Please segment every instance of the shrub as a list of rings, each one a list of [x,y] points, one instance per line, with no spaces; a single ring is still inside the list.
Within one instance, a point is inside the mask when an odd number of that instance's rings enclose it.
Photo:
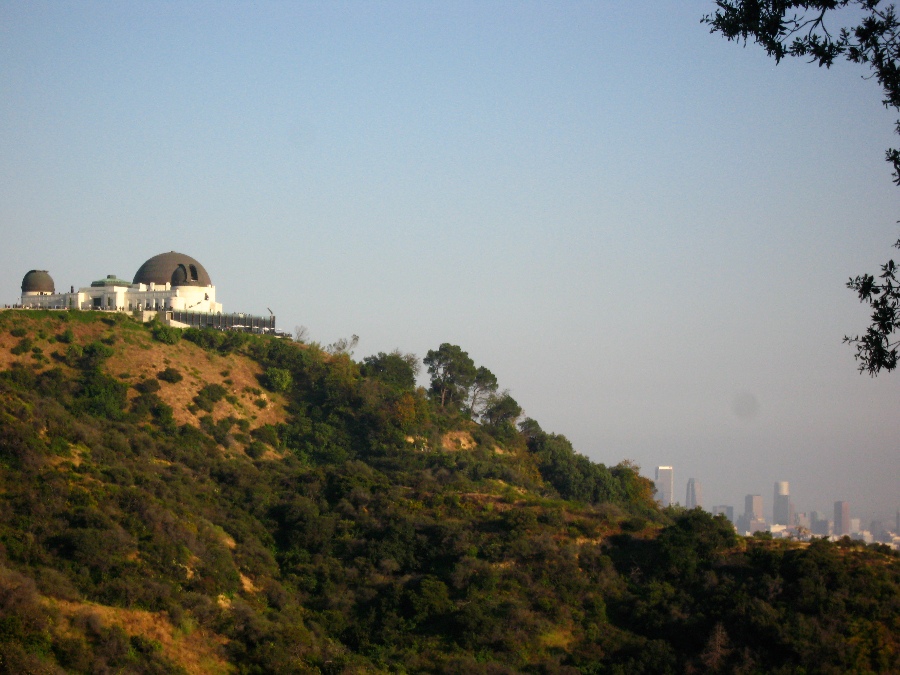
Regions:
[[[10,350],[12,354],[16,355],[20,355],[31,350],[33,345],[33,341],[29,338],[23,337],[16,346],[15,346]]]
[[[290,371],[281,368],[271,367],[265,371],[265,380],[268,387],[271,391],[280,392],[287,391],[292,385],[293,380]]]
[[[78,365],[83,356],[83,348],[77,344],[70,344],[67,348],[63,359],[67,365],[74,367]]]
[[[252,441],[245,450],[246,454],[253,459],[257,459],[263,455],[266,450],[266,446],[259,441]]]
[[[121,417],[127,398],[127,384],[121,382],[98,371],[92,371],[83,379],[81,389],[78,395],[80,409],[91,414],[109,419],[117,419]]]
[[[222,353],[230,353],[238,349],[248,341],[248,334],[242,332],[229,330],[225,331],[210,329],[205,329],[189,328],[184,331],[184,338],[189,341],[193,342],[203,348],[212,351],[218,351]]]
[[[11,330],[10,332],[12,336],[16,337],[21,338],[26,336],[27,332],[24,328],[19,327]]]
[[[279,441],[277,431],[275,427],[267,424],[255,429],[251,433],[252,438],[277,448]]]
[[[209,384],[200,390],[193,400],[198,408],[207,412],[211,412],[215,404],[227,395],[227,391],[222,385],[216,384]]]
[[[182,329],[171,327],[155,322],[151,330],[153,339],[166,344],[172,345],[177,343],[182,337]]]
[[[98,341],[94,341],[85,346],[83,350],[83,358],[80,365],[86,369],[95,368],[104,360],[114,354],[113,348]]]
[[[161,386],[158,380],[154,379],[146,379],[134,385],[135,389],[141,393],[146,394],[154,393],[160,390]]]
[[[176,369],[168,366],[165,370],[161,371],[157,374],[157,379],[170,383],[177,383],[183,380],[183,375]]]

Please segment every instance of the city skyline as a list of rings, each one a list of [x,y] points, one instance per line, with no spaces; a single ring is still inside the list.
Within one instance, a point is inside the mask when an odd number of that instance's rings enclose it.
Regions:
[[[837,503],[846,504],[849,509],[852,505],[846,500],[834,500],[824,496],[820,499],[827,504],[797,504],[792,500],[790,492],[791,481],[775,481],[771,505],[767,503],[761,492],[749,492],[740,497],[736,496],[729,501],[708,502],[714,505],[707,508],[702,502],[698,506],[715,514],[729,506],[732,510],[733,516],[728,519],[736,523],[746,512],[747,499],[751,496],[759,500],[759,512],[767,525],[793,525],[798,514],[804,514],[807,518],[811,514],[826,514],[829,522],[835,522],[833,514],[837,513]],[[691,476],[685,483],[685,501],[675,498],[677,467],[667,465],[656,467],[654,485],[659,500],[660,496],[660,470],[664,470],[665,481],[672,485],[672,498],[668,505],[672,504],[692,508],[689,504],[692,484],[701,488],[697,495],[703,495],[702,482]],[[853,509],[854,519],[859,519],[862,528],[866,529],[871,522],[896,523],[896,529],[900,532],[900,509],[886,505],[884,508],[870,513]],[[783,497],[779,507],[779,497]]]

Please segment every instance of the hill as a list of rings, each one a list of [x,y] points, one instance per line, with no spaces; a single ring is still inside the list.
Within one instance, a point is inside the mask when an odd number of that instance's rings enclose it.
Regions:
[[[699,511],[659,510],[652,500],[652,486],[627,462],[609,468],[577,454],[564,436],[545,432],[531,419],[513,427],[508,395],[477,414],[454,398],[454,389],[416,389],[408,356],[379,354],[356,363],[349,355],[266,337],[140,324],[123,315],[94,312],[0,311],[0,673],[328,673],[431,672],[461,673],[900,672],[900,560],[888,551],[851,542],[797,544],[738,538],[727,522]]]

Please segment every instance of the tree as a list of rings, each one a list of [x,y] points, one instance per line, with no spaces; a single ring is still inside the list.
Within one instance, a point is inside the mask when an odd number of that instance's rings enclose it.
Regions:
[[[332,355],[336,355],[345,354],[352,357],[353,350],[357,345],[359,341],[359,337],[354,334],[347,338],[341,338],[330,344],[325,347],[323,350]]]
[[[805,57],[821,66],[829,67],[839,58],[869,67],[873,76],[882,87],[884,107],[900,111],[900,24],[893,5],[885,5],[879,0],[716,0],[717,12],[703,17],[703,22],[711,26],[711,32],[719,32],[729,40],[746,43],[750,39],[761,45],[778,63],[786,56]],[[856,345],[860,371],[875,376],[882,370],[891,371],[896,367],[898,340],[891,341],[900,321],[900,290],[895,277],[895,263],[891,260],[882,267],[881,282],[877,283],[872,275],[865,274],[849,280],[847,287],[857,292],[859,299],[872,307],[872,322],[863,336],[845,337],[843,342]],[[886,151],[885,159],[892,165],[894,182],[900,186],[900,150],[892,148]],[[827,22],[846,16],[861,17],[856,25],[829,26]],[[900,120],[895,128],[900,134]],[[853,13],[838,10],[858,10]]]
[[[500,394],[492,394],[486,402],[483,418],[487,425],[496,428],[508,425],[511,429],[522,413],[522,409],[508,391],[505,391]]]
[[[473,361],[459,346],[443,342],[437,350],[429,350],[423,361],[426,366],[431,377],[431,391],[434,396],[439,399],[442,409],[449,404],[453,404],[458,407],[464,403],[470,388],[474,383],[477,376],[477,371]]]
[[[477,368],[474,380],[470,388],[468,409],[471,415],[480,415],[486,409],[489,399],[498,390],[498,382],[496,377],[490,370],[483,366]]]
[[[376,355],[364,357],[361,372],[364,377],[372,377],[398,389],[410,390],[415,388],[415,380],[419,370],[419,363],[417,357],[413,354],[403,354],[398,349],[388,354],[380,352]]]

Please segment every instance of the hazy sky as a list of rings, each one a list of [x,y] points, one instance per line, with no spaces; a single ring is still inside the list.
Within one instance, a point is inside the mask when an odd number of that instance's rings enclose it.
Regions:
[[[690,476],[702,482],[705,505],[732,504],[741,512],[746,493],[760,493],[770,514],[774,481],[788,479],[797,511],[831,511],[834,500],[847,499],[854,517],[891,517],[900,505],[900,375],[860,376],[843,335],[864,331],[869,313],[844,286],[849,276],[878,270],[900,233],[900,189],[892,185],[884,149],[900,143],[876,82],[848,64],[826,70],[801,62],[774,63],[757,47],[730,44],[699,23],[713,1],[617,2],[270,2],[1,2],[0,19],[0,302],[13,303],[28,269],[48,269],[61,290],[112,274],[130,278],[145,259],[170,249],[193,255],[207,267],[226,311],[275,312],[284,330],[302,324],[322,344],[358,333],[357,357],[398,348],[421,356],[443,342],[456,343],[489,369],[544,429],[568,435],[580,452],[610,465],[631,458],[651,477],[656,464],[673,464],[679,499]]]

